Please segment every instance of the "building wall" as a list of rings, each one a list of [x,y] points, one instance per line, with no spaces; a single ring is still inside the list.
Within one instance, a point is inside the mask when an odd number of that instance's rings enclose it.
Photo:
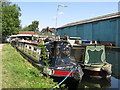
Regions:
[[[64,37],[66,35],[71,36],[75,36],[75,37],[77,36],[82,38],[80,39],[88,40],[86,39],[90,40],[94,40],[105,41],[111,41],[116,43],[116,46],[120,46],[120,19],[118,16],[117,18],[107,19],[109,20],[97,21],[89,23],[82,24],[73,26],[70,26],[62,28],[58,28],[57,30],[61,37]]]
[[[119,46],[120,48],[120,18],[118,19],[117,20],[117,25],[115,26],[117,26],[116,39],[116,46]]]

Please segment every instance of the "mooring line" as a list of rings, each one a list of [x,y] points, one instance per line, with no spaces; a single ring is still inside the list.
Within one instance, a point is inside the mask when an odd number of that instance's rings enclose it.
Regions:
[[[49,90],[52,90],[57,87],[61,85],[70,75],[75,69],[76,71],[76,68],[73,68],[67,76],[58,84],[54,87]]]

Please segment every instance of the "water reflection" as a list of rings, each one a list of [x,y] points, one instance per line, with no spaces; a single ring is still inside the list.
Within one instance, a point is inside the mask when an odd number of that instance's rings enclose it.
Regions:
[[[111,85],[111,79],[110,78],[106,79],[99,79],[93,78],[83,77],[82,81],[80,81],[82,82],[78,84],[78,88],[109,88]]]
[[[84,76],[81,81],[76,81],[75,79],[71,78],[67,79],[63,84],[67,85],[65,87],[65,89],[69,89],[70,90],[74,88],[74,90],[79,90],[81,87],[81,89],[90,88],[110,88],[111,86],[111,78],[105,79],[99,79],[86,77]],[[54,81],[60,82],[63,78],[54,78]],[[62,87],[61,88],[62,90]]]
[[[107,62],[111,63],[112,65],[112,76],[116,77],[116,78],[120,79],[120,69],[119,71],[120,67],[120,64],[119,66],[120,60],[120,52],[116,51],[113,51],[108,49],[106,52],[107,56],[106,60],[107,58]]]
[[[120,79],[114,78],[116,77],[111,77],[111,87],[109,88],[119,88],[119,90],[120,90],[120,85],[119,87],[120,82]]]

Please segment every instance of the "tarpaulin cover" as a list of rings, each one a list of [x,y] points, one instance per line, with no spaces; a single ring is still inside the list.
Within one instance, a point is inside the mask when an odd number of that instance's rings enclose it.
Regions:
[[[106,59],[105,54],[105,50],[104,46],[88,46],[86,47],[85,56],[85,60],[84,64],[93,63],[105,63],[106,62],[105,57]]]

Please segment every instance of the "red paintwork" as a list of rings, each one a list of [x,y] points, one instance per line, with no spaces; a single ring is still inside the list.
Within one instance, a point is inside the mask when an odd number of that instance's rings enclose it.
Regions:
[[[71,71],[66,71],[54,70],[54,75],[59,76],[67,76],[70,72]],[[73,72],[69,75],[72,76],[74,76],[72,75],[76,72]]]
[[[92,72],[92,70],[89,74],[93,76],[100,76],[100,72],[96,71],[97,72]]]

